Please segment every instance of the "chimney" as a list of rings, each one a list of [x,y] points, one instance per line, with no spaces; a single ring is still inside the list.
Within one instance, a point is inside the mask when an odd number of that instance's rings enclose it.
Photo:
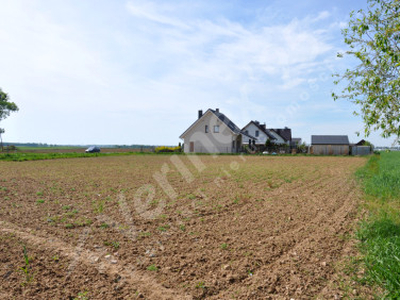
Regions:
[[[260,124],[260,127],[264,129],[266,129],[266,124],[264,123],[265,124]]]
[[[219,113],[219,108],[216,108],[216,112]]]
[[[259,121],[255,120],[254,123],[257,125],[259,125]]]
[[[202,117],[203,113],[202,109],[201,111],[200,109],[198,112],[198,119],[200,119]]]

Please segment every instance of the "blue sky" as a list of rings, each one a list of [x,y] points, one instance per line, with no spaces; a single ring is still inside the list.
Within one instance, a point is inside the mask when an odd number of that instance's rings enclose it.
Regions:
[[[346,101],[333,101],[330,95],[334,88],[331,74],[354,65],[354,61],[336,58],[336,53],[346,49],[340,31],[347,23],[350,11],[365,7],[367,1],[322,1],[318,0],[290,1],[163,1],[39,0],[0,0],[0,86],[20,106],[20,112],[12,115],[0,125],[6,129],[5,140],[16,142],[37,142],[63,144],[140,144],[173,145],[178,143],[180,134],[195,120],[199,109],[219,108],[241,128],[251,120],[258,120],[273,128],[287,126],[292,128],[293,135],[309,142],[311,134],[347,134],[354,143],[362,138],[354,133],[363,129],[362,121],[351,113],[358,108]],[[377,145],[390,145],[393,141],[381,139],[377,133],[368,138]]]

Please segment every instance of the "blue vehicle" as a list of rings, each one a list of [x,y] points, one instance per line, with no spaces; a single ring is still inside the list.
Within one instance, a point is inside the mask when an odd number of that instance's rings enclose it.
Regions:
[[[96,146],[92,146],[90,147],[84,151],[87,153],[100,153],[100,148]]]

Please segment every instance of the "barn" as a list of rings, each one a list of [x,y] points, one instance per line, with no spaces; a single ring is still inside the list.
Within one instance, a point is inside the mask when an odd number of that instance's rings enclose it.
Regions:
[[[310,153],[318,155],[349,155],[350,149],[349,144],[349,140],[347,135],[311,135],[311,146]]]

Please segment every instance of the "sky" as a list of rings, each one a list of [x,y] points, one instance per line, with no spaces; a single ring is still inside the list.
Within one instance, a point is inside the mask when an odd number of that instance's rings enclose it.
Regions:
[[[219,1],[204,0],[184,1],[118,0],[0,0],[0,87],[21,110],[0,123],[7,132],[2,136],[6,142],[37,142],[53,144],[118,144],[175,145],[180,142],[179,136],[196,120],[199,109],[218,108],[241,128],[251,120],[265,122],[268,128],[291,127],[293,136],[309,143],[312,135],[327,134],[348,135],[351,142],[357,142],[365,136],[355,134],[364,130],[361,118],[352,114],[359,108],[346,100],[333,101],[331,94],[335,89],[332,74],[355,66],[356,62],[346,58],[339,59],[335,55],[346,50],[341,31],[347,25],[350,11],[366,7],[366,0],[345,0],[327,1],[313,0],[291,1],[287,0]],[[367,138],[378,146],[390,146],[394,139],[382,139],[377,132]]]

